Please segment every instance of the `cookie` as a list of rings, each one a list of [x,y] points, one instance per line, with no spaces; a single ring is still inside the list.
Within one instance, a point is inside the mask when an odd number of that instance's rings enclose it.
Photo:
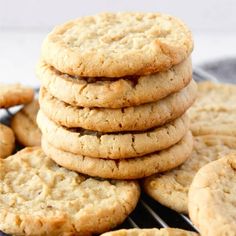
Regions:
[[[13,116],[11,122],[11,126],[16,136],[17,141],[24,146],[40,146],[41,140],[41,133],[36,123],[36,117],[39,109],[39,105],[37,100],[35,100],[29,104],[25,106]]]
[[[189,209],[190,217],[193,222],[198,228],[202,236],[203,235],[213,236],[232,235],[232,236],[236,235],[236,226],[235,222],[236,216],[236,206],[235,202],[236,190],[236,153],[227,156],[223,158],[213,162],[205,166],[199,170],[194,179],[190,187],[189,194]]]
[[[70,128],[73,127],[80,127],[85,129],[103,132],[111,132],[144,130],[159,126],[169,122],[184,114],[187,109],[193,104],[197,93],[196,84],[193,80],[186,88],[163,99],[156,102],[145,104],[138,106],[118,109],[98,108],[90,108],[74,107],[58,100],[49,94],[45,88],[41,88],[39,99],[40,107],[45,114],[52,120],[60,125]]]
[[[9,108],[9,107],[18,105],[30,103],[33,100],[34,96],[34,90],[31,88],[17,84],[10,84],[0,83],[0,108]]]
[[[55,147],[59,149],[81,155],[85,155],[90,157],[116,159],[137,157],[140,156],[165,149],[180,141],[187,132],[189,128],[189,121],[187,116],[185,115],[163,126],[142,132],[126,133],[113,133],[109,134],[90,131],[78,128],[79,129],[67,129],[58,125],[45,116],[40,110],[37,119],[38,124],[45,138]]]
[[[200,168],[208,163],[218,159],[231,152],[236,152],[236,138],[228,136],[207,135],[205,136],[194,137],[194,147],[193,152],[189,159],[184,163],[180,166],[173,170],[166,172],[162,174],[158,174],[150,177],[145,180],[143,185],[145,190],[149,195],[162,204],[172,209],[182,213],[188,213],[188,195],[189,187],[195,175]]]
[[[148,229],[123,229],[115,231],[108,232],[101,235],[102,236],[197,236],[198,234],[194,232],[184,230],[175,228],[163,228],[159,229],[155,228],[152,228]]]
[[[132,76],[115,79],[103,78],[96,78],[74,77],[61,73],[49,65],[41,61],[37,67],[37,76],[40,80],[42,84],[49,92],[52,95],[58,99],[74,106],[91,107],[122,108],[120,107],[134,106],[159,100],[174,92],[178,91],[185,87],[190,81],[192,77],[192,72],[191,59],[189,58],[179,64],[173,67],[169,71],[146,76]]]
[[[76,171],[80,173],[103,178],[122,179],[136,179],[145,177],[153,174],[159,172],[161,172],[172,169],[181,164],[190,156],[192,149],[193,142],[192,137],[189,131],[178,143],[171,147],[167,149],[140,157],[135,158],[112,160],[103,159],[99,158],[91,158],[91,157],[73,154],[69,152],[66,152],[56,148],[46,140],[43,135],[42,142],[42,147],[46,154],[51,158],[58,164],[68,169]]]
[[[215,134],[236,136],[236,85],[230,84],[225,84],[209,82],[203,82],[198,84],[199,91],[199,95],[197,100],[194,104],[189,111],[189,115],[191,119],[191,129],[194,135],[198,135]]]
[[[130,75],[144,75],[166,70],[179,63],[188,57],[192,51],[193,47],[193,42],[191,33],[184,23],[178,19],[168,15],[157,13],[104,13],[93,16],[89,16],[76,19],[56,27],[45,39],[42,48],[42,57],[46,63],[51,65],[61,72],[72,75],[98,77],[120,77]]]
[[[140,190],[138,184],[133,181],[112,181],[96,179],[81,175],[58,166],[52,160],[47,157],[38,146],[33,148],[27,148],[6,159],[0,160],[0,167],[1,171],[0,186],[1,190],[0,197],[1,208],[0,215],[0,230],[8,234],[17,235],[48,235],[52,236],[63,235],[90,235],[107,231],[124,221],[127,216],[135,208],[140,194]]]
[[[13,131],[8,127],[0,123],[0,158],[5,158],[10,155],[11,155],[15,147],[15,137]]]

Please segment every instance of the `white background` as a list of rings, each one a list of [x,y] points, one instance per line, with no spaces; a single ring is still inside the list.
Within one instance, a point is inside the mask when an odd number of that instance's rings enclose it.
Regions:
[[[86,1],[73,0],[0,0],[0,68],[1,72],[0,81],[11,82],[20,82],[34,86],[39,84],[34,75],[34,66],[38,59],[42,40],[54,25],[59,24],[67,20],[75,18],[84,15],[88,15],[106,11],[140,11],[163,12],[175,15],[185,21],[193,31],[195,42],[195,49],[193,55],[193,61],[194,65],[210,60],[228,56],[232,57],[236,55],[236,0],[200,0],[196,1],[186,0],[123,0],[84,0]]]
[[[82,1],[78,0],[0,0],[0,27],[4,27],[47,28],[79,16],[93,14],[103,11],[140,11],[165,12],[180,17],[195,31],[219,31],[229,32],[236,28],[236,19],[235,15],[236,5],[236,0],[175,0],[94,0],[86,0]]]

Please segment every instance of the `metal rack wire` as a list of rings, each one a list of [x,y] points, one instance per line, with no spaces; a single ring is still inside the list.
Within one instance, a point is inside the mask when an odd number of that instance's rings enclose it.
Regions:
[[[146,194],[142,193],[141,198],[137,206],[134,211],[127,219],[119,228],[151,228],[155,227],[159,228],[164,227],[173,227],[180,228],[197,232],[197,230],[190,220],[186,215],[180,214],[160,204],[148,196]]]
[[[155,227],[159,228],[164,227],[171,227],[180,228],[197,232],[197,228],[193,225],[190,219],[186,215],[178,213],[162,205],[155,201],[144,193],[143,192],[137,206],[130,216],[125,220],[123,224],[116,229],[124,228],[128,229],[129,228],[151,228]],[[204,70],[200,68],[195,68],[193,74],[194,79],[197,81],[211,80],[209,81],[220,82],[216,77]],[[8,123],[11,116],[12,116],[12,112],[6,109],[6,114],[4,118],[0,120],[0,121],[4,123]],[[0,236],[8,236],[5,234],[0,232]]]

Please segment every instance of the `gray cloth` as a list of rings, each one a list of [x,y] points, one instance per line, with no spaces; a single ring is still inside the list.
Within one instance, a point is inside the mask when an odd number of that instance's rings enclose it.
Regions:
[[[231,83],[236,83],[236,58],[225,58],[227,59],[223,59],[209,63],[206,63],[200,66],[200,68],[212,75],[216,77],[220,82]]]

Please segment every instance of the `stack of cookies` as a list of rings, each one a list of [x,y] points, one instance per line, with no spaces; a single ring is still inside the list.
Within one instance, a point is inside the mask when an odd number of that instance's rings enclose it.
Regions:
[[[193,143],[189,127],[188,117],[184,113],[192,105],[196,97],[196,85],[192,78],[192,69],[190,56],[193,46],[191,34],[187,27],[178,19],[164,14],[136,13],[107,13],[76,19],[57,27],[48,35],[43,44],[41,59],[37,67],[37,76],[42,84],[39,97],[40,109],[37,119],[38,124],[42,132],[42,147],[45,153],[58,164],[68,169],[92,176],[116,179],[136,179],[172,169],[183,163],[191,155]]]

